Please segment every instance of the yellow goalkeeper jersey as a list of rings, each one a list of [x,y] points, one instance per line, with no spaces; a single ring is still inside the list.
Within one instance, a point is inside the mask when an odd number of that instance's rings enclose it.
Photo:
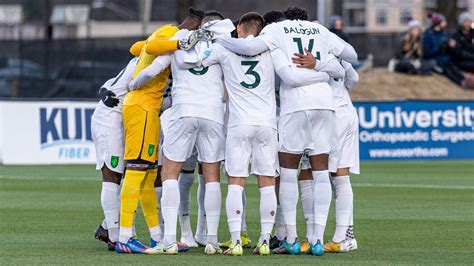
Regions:
[[[152,79],[141,88],[138,89],[127,94],[124,100],[124,105],[139,105],[146,110],[157,112],[161,109],[163,92],[167,84],[170,71],[170,66]],[[133,76],[134,78],[145,68],[150,65],[157,56],[146,52],[147,44],[149,42],[158,39],[168,39],[175,35],[175,33],[179,30],[176,26],[170,25],[165,25],[157,29],[153,34],[149,36],[140,54]]]

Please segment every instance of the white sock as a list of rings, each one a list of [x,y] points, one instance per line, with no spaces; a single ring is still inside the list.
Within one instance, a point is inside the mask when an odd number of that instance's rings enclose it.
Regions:
[[[314,218],[314,199],[313,188],[314,190],[313,180],[302,180],[298,182],[300,190],[302,207],[305,220],[306,224],[306,238],[310,241],[313,236]]]
[[[163,218],[161,205],[162,191],[162,187],[155,187],[155,190],[158,203],[158,210],[159,226],[160,230],[159,232],[159,236],[156,237],[159,238],[155,241],[161,241],[163,237],[164,231],[164,222]]]
[[[196,236],[200,238],[201,239],[205,237],[207,233],[206,232],[206,226],[207,224],[206,219],[206,215],[204,203],[205,191],[205,183],[204,178],[202,174],[199,174],[199,183],[197,195],[198,207],[198,215],[196,232]]]
[[[316,226],[315,227],[314,236],[311,242],[314,243],[318,240],[320,240],[321,244],[324,244],[323,240],[324,232],[327,221],[331,200],[332,192],[328,169],[323,171],[313,171],[312,174],[314,181],[314,217]]]
[[[278,240],[284,240],[285,237],[286,239],[287,233],[286,235],[286,230],[280,205],[277,205],[277,208],[275,220],[275,236],[276,236]]]
[[[180,200],[181,198],[179,209],[179,219],[181,230],[181,237],[193,237],[190,221],[190,199],[191,189],[194,182],[194,173],[181,173],[178,180],[180,193]]]
[[[336,229],[332,241],[336,243],[342,242],[345,238],[346,233],[350,224],[353,200],[353,193],[351,185],[349,176],[339,176],[335,177],[331,177],[331,181],[333,185],[334,189],[334,194],[338,197],[335,201],[336,223]]]
[[[265,187],[259,188],[260,192],[260,209],[261,231],[261,235],[258,243],[263,243],[265,240],[269,244],[270,235],[272,231],[275,220],[276,209],[277,205],[277,201],[275,191],[275,186],[269,186]]]
[[[161,207],[165,225],[164,240],[164,244],[168,245],[176,243],[177,221],[177,217],[180,199],[179,189],[177,180],[170,179],[163,181],[163,192],[161,202],[163,207]]]
[[[220,215],[222,195],[221,196],[220,182],[211,182],[206,184],[206,190],[204,202],[205,206],[206,213],[207,227],[207,241],[215,244],[218,242],[217,238]]]
[[[242,194],[242,200],[243,204],[242,211],[242,217],[241,232],[246,232],[247,227],[246,220],[246,192],[244,187],[244,190]]]
[[[102,228],[105,228],[103,229],[108,230],[108,228],[107,223],[105,217],[103,221],[101,224]]]
[[[287,241],[290,243],[294,243],[297,237],[296,220],[298,197],[299,197],[298,192],[297,173],[297,169],[293,169],[281,168],[280,175],[280,189],[279,194],[280,204],[285,225],[287,234]]]
[[[119,234],[119,242],[123,243],[127,243],[132,236],[133,231],[132,228],[122,227],[120,227]]]
[[[101,204],[103,209],[105,218],[104,220],[107,226],[109,238],[112,242],[117,242],[119,237],[119,222],[120,208],[118,199],[117,195],[119,194],[119,185],[111,182],[102,182],[101,200]]]
[[[238,185],[228,185],[228,191],[226,199],[226,206],[227,220],[233,244],[237,243],[237,241],[241,241],[240,237],[242,220],[242,210],[243,208],[242,195],[244,188]]]
[[[162,238],[162,232],[160,226],[161,225],[159,225],[149,228],[150,235],[151,239],[152,239],[157,242],[160,242]]]

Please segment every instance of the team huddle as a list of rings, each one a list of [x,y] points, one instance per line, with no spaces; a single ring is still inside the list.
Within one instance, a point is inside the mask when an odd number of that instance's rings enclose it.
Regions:
[[[105,82],[99,93],[101,98],[92,117],[92,130],[97,156],[97,169],[103,171],[101,202],[105,217],[95,234],[97,239],[107,242],[109,249],[121,253],[177,254],[202,245],[206,254],[243,255],[243,248],[254,246],[254,254],[310,254],[319,256],[327,252],[347,252],[358,248],[353,233],[353,195],[349,174],[359,174],[358,119],[348,92],[360,79],[350,64],[357,61],[357,54],[352,47],[320,24],[308,21],[307,11],[297,7],[290,7],[285,12],[271,11],[262,16],[254,12],[243,14],[236,26],[217,11],[204,12],[190,8],[187,16],[179,26],[166,25],[159,28],[145,40],[131,45],[130,52],[134,57],[117,76]],[[256,175],[260,197],[260,236],[255,246],[247,235],[245,183],[250,175]],[[231,240],[222,244],[217,240],[222,200],[220,178],[221,166],[228,178],[228,191],[224,203]],[[199,175],[197,228],[193,235],[190,222],[190,195],[196,167]],[[134,221],[139,202],[150,233],[149,245],[142,244],[136,236]],[[323,239],[333,192],[336,206],[336,228],[332,239],[325,244]],[[300,197],[306,224],[306,237],[300,242],[297,232],[297,205]],[[177,238],[178,219],[181,230],[180,242]]]

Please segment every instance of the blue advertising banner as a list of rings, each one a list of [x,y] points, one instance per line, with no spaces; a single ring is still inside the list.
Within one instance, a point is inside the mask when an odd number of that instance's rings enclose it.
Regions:
[[[435,159],[474,159],[474,101],[405,101],[401,102],[369,102],[353,103],[359,116],[360,160],[386,160]]]

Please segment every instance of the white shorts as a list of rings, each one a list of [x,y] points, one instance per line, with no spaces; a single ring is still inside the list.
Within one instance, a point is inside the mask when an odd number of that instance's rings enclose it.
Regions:
[[[225,169],[228,175],[234,177],[245,177],[249,176],[249,163],[251,163],[251,173],[257,175],[275,177],[278,173],[278,139],[276,130],[270,127],[254,126],[235,126],[228,129],[227,134],[225,156]]]
[[[157,164],[158,166],[162,166],[163,164],[163,147],[164,135],[162,130],[160,130],[160,137],[158,151],[158,159]]]
[[[190,157],[195,146],[196,146],[198,153],[198,162],[211,163],[219,162],[224,159],[225,139],[225,131],[223,125],[211,120],[193,117],[183,117],[169,122],[169,126],[165,135],[163,146],[163,153],[170,160],[178,162],[184,162]]]
[[[198,159],[198,153],[196,147],[195,147],[192,152],[191,158],[190,156],[186,161],[185,161],[182,169],[186,171],[192,171],[196,168],[196,164],[198,163],[197,157]]]
[[[96,169],[101,170],[104,164],[112,171],[123,174],[124,170],[124,133],[123,128],[115,128],[107,127],[92,121],[91,124],[92,137],[94,141],[96,156],[97,163],[96,164]]]
[[[279,134],[279,151],[282,152],[296,154],[301,154],[307,151],[310,156],[321,154],[329,154],[331,150],[331,136],[333,127],[332,123],[333,123],[334,112],[329,110],[306,110],[292,113],[281,116],[278,122]]]
[[[160,139],[158,151],[158,165],[161,166],[163,165],[163,143],[166,132],[167,134],[168,124],[169,126],[170,113],[169,109],[166,109],[160,116],[160,126],[161,124],[160,131]]]
[[[359,120],[355,108],[351,105],[346,105],[341,107],[336,107],[335,118],[335,128],[332,140],[332,150],[329,159],[329,168],[330,172],[335,172],[340,168],[349,168],[350,172],[354,174],[360,174],[359,157]]]

